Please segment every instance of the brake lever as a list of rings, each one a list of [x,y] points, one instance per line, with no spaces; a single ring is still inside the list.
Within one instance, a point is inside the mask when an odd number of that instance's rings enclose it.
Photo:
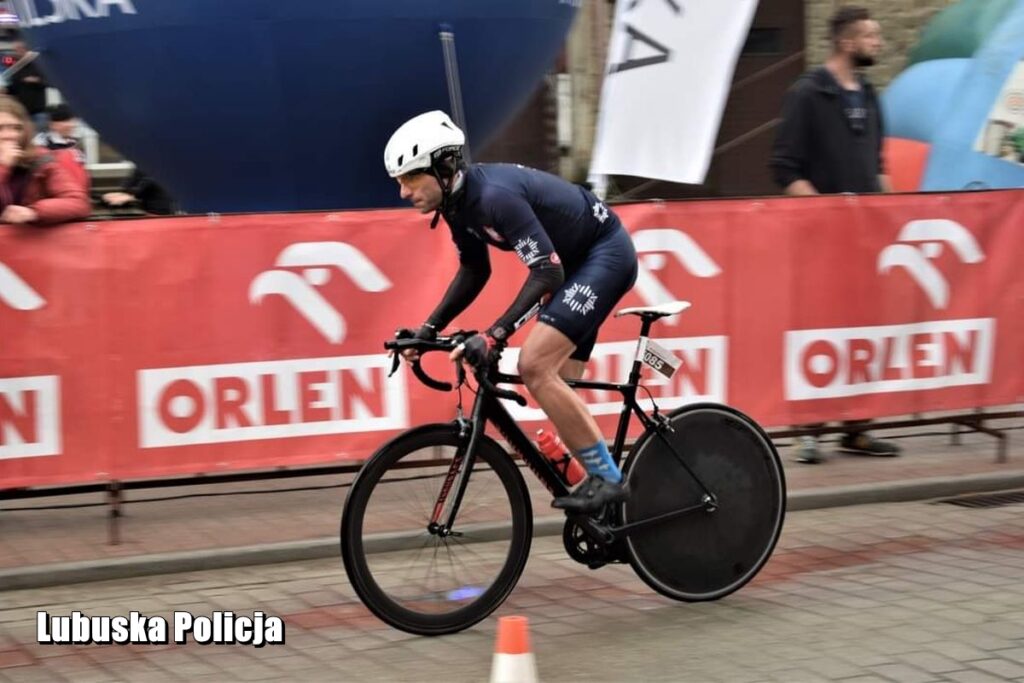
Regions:
[[[392,349],[391,353],[392,363],[391,368],[387,376],[389,378],[393,376],[398,369],[401,363],[401,352],[397,349]],[[401,328],[396,330],[394,338],[397,340],[408,339],[412,338],[414,335],[413,331],[407,328]]]

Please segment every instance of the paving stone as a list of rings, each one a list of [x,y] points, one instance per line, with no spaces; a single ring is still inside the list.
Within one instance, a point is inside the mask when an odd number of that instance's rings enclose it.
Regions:
[[[988,659],[984,660],[976,660],[971,662],[972,667],[976,668],[1008,680],[1020,680],[1024,679],[1024,665],[1002,659]]]
[[[1005,683],[1006,679],[983,672],[976,669],[968,669],[962,671],[950,672],[943,674],[946,679],[958,683]]]
[[[876,666],[871,668],[872,671],[887,680],[894,681],[901,683],[927,683],[938,680],[934,675],[911,666],[904,664],[889,664]]]
[[[359,604],[347,583],[338,581],[335,559],[187,574],[174,577],[149,577],[71,587],[1,593],[0,651],[20,651],[31,663],[0,669],[0,681],[17,672],[21,680],[183,680],[480,681],[488,676],[498,615],[527,615],[542,680],[631,681],[867,681],[994,680],[1020,678],[1024,667],[1024,591],[986,580],[1024,565],[1024,543],[1003,545],[1007,537],[1024,538],[1024,520],[1015,515],[908,503],[791,513],[786,534],[761,578],[739,592],[718,602],[685,604],[657,596],[625,566],[592,572],[566,559],[558,538],[537,538],[528,574],[498,612],[466,632],[439,638],[422,638],[388,628]],[[35,610],[65,614],[84,605],[107,614],[125,613],[142,605],[161,607],[164,615],[179,605],[206,615],[216,604],[241,612],[286,603],[300,608],[286,614],[287,643],[277,646],[160,646],[43,648],[35,643]],[[883,551],[863,547],[847,566],[823,568],[810,556],[800,559],[787,539],[828,548],[850,542],[883,545]],[[931,579],[959,576],[969,561],[972,588],[965,592],[946,589]],[[894,555],[885,550],[889,541],[924,537],[930,541]],[[787,567],[786,573],[771,574],[776,558]],[[872,529],[892,530],[886,541]]]

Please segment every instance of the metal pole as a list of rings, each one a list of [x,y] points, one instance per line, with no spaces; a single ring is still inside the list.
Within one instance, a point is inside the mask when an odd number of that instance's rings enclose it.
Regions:
[[[120,545],[120,528],[119,521],[122,515],[121,509],[122,497],[122,487],[121,482],[116,480],[109,483],[107,494],[109,508],[108,523],[108,541],[110,545]]]
[[[39,52],[35,51],[28,51],[26,54],[4,71],[3,75],[5,79],[10,76],[12,76],[21,70],[30,63],[39,57]]]
[[[467,164],[471,163],[469,139],[465,119],[459,76],[454,34],[449,25],[442,25],[439,35],[441,41],[452,117],[457,126],[467,133],[466,143],[463,149],[463,158]]]

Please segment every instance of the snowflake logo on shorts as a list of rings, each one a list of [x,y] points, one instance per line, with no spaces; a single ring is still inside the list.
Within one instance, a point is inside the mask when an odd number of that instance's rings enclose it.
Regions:
[[[581,315],[586,315],[593,311],[598,297],[588,285],[581,285],[578,283],[573,283],[571,287],[565,292],[563,303],[575,312]]]
[[[536,258],[539,252],[539,246],[537,241],[530,237],[526,237],[521,239],[513,246],[516,253],[523,262],[529,265],[532,260]]]
[[[598,201],[592,207],[594,217],[602,224],[606,221],[609,215],[608,209],[602,202]]]

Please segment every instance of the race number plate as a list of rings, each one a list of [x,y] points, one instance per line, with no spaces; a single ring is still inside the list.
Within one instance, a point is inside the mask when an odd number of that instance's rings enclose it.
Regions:
[[[638,358],[644,363],[667,378],[671,378],[682,364],[681,360],[676,357],[673,353],[653,340],[645,337],[641,339],[638,349]]]

